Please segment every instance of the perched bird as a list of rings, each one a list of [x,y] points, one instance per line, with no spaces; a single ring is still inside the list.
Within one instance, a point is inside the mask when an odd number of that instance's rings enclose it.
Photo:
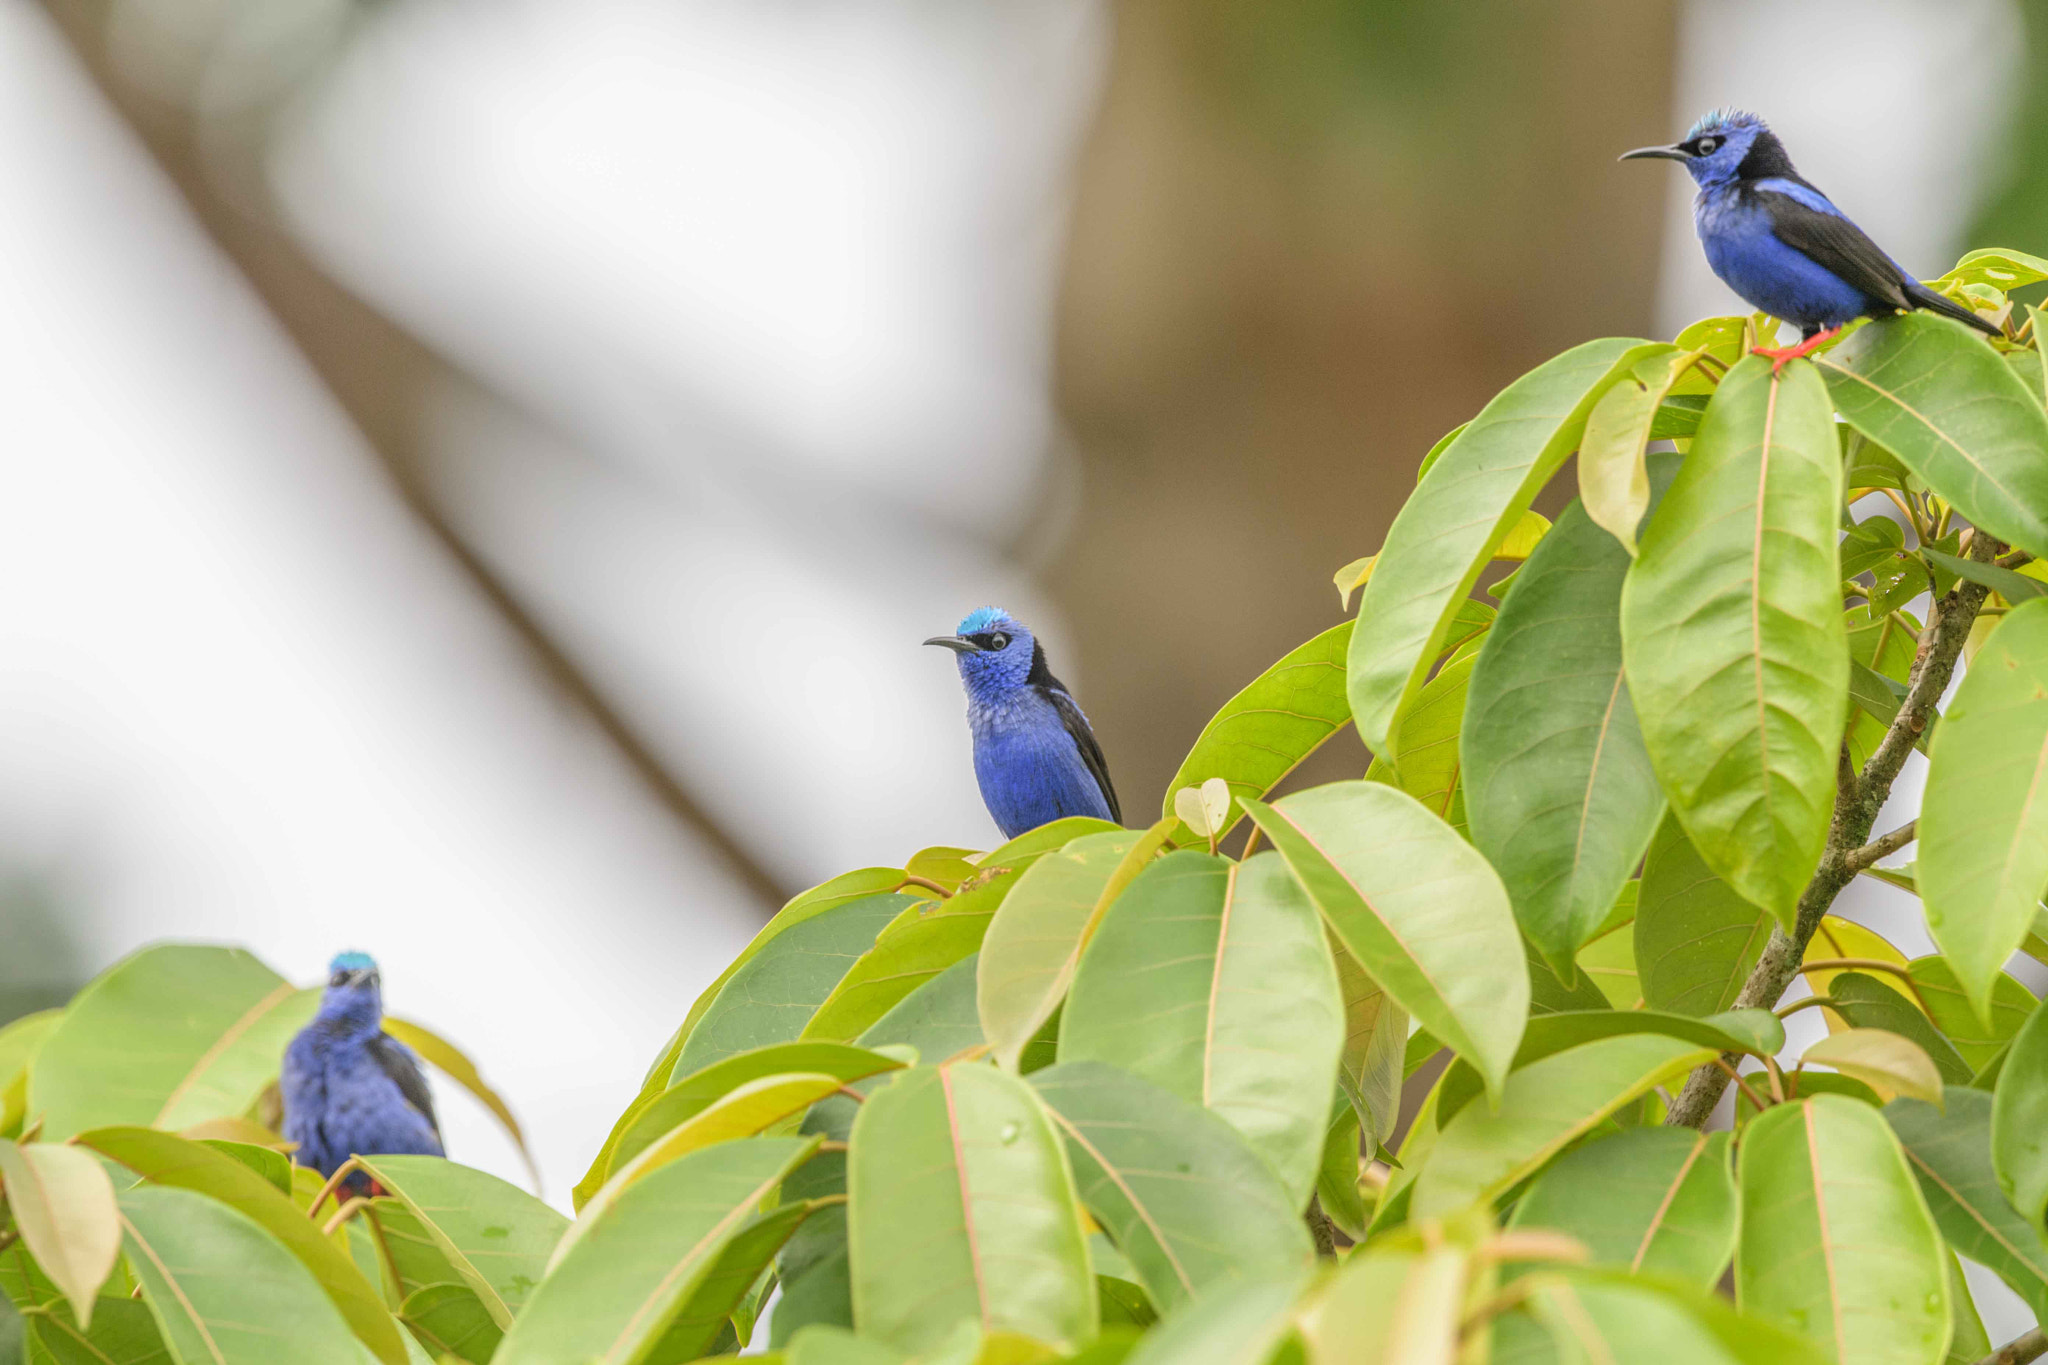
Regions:
[[[1998,328],[1921,284],[1880,249],[1820,191],[1798,174],[1779,139],[1757,115],[1737,110],[1715,110],[1698,121],[1683,140],[1671,146],[1645,147],[1625,153],[1620,159],[1664,158],[1682,162],[1700,188],[1694,204],[1695,226],[1715,275],[1753,307],[1801,328],[1803,342],[1797,347],[1758,350],[1775,361],[1774,369],[1817,348],[1856,318],[1924,308],[1997,336]]]
[[[329,1177],[352,1155],[395,1154],[445,1155],[431,1098],[418,1058],[409,1048],[382,1032],[380,976],[375,962],[365,953],[345,952],[332,959],[328,983],[316,1018],[293,1038],[285,1053],[280,1083],[284,1107],[283,1135],[298,1144],[293,1159]],[[347,1183],[359,1191],[371,1185],[364,1172],[352,1172]]]
[[[1120,809],[1101,750],[1086,718],[1064,685],[1049,671],[1044,649],[1027,627],[997,607],[983,607],[962,620],[958,634],[934,637],[923,643],[952,649],[967,695],[976,777],[988,811],[1007,838],[1063,817],[1090,816],[1121,823]]]

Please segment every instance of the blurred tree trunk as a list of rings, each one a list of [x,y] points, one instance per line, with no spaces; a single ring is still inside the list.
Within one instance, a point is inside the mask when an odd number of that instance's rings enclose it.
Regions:
[[[1051,577],[1082,643],[1088,704],[1139,824],[1213,709],[1287,649],[1342,619],[1329,575],[1344,562],[1375,550],[1429,446],[1520,373],[1566,347],[1602,334],[1642,334],[1652,321],[1663,182],[1616,167],[1619,151],[1670,136],[1675,9],[1668,3],[1592,0],[1545,6],[1300,0],[1275,5],[1125,0],[1103,104],[1082,161],[1059,315],[1058,394],[1083,456],[1085,487],[1074,537]],[[1321,761],[1322,776],[1358,775],[1356,744]]]

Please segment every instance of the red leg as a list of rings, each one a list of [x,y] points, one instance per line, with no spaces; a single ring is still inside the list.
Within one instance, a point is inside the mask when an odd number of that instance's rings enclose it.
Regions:
[[[1796,346],[1787,348],[1756,348],[1752,353],[1771,359],[1773,363],[1772,373],[1775,377],[1790,360],[1807,357],[1816,349],[1834,339],[1843,329],[1843,325],[1838,325],[1804,340]]]

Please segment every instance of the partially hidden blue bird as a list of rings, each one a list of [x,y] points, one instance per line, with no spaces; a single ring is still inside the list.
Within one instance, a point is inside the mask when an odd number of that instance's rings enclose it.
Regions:
[[[345,952],[332,959],[328,983],[315,1019],[295,1036],[285,1051],[280,1084],[284,1106],[283,1136],[298,1144],[293,1159],[329,1177],[353,1155],[398,1154],[445,1155],[429,1089],[415,1053],[383,1031],[380,975],[374,959],[360,952]],[[371,1187],[366,1173],[354,1171],[346,1183],[359,1192]]]
[[[1065,686],[1050,672],[1043,647],[1026,626],[998,607],[983,607],[963,619],[957,634],[929,638],[923,643],[953,650],[966,693],[976,775],[988,811],[1007,839],[1063,817],[1086,816],[1121,823],[1120,809],[1103,754],[1087,719]]]
[[[1660,158],[1681,161],[1700,188],[1694,204],[1695,227],[1713,271],[1738,295],[1759,310],[1800,327],[1803,341],[1796,347],[1758,350],[1779,367],[1829,341],[1850,321],[1922,308],[1996,335],[1999,328],[1925,286],[1896,263],[1818,189],[1799,175],[1780,140],[1757,115],[1738,110],[1716,110],[1699,119],[1682,142],[1627,151],[1620,159]]]

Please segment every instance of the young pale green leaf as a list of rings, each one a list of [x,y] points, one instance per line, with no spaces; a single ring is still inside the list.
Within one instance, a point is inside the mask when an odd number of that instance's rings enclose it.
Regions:
[[[2000,1184],[2015,1209],[2036,1229],[2041,1229],[2048,1214],[2048,1009],[2037,1008],[2012,1042],[1996,1084],[1992,1124],[1991,1153]]]
[[[0,1138],[0,1190],[23,1243],[40,1268],[66,1296],[81,1327],[88,1329],[96,1297],[112,1272],[121,1246],[121,1230],[113,1186],[104,1168],[89,1152],[73,1146],[37,1143],[21,1146]]]
[[[1477,1067],[1491,1090],[1498,1093],[1526,1022],[1531,990],[1520,935],[1498,876],[1478,852],[1407,794],[1385,785],[1356,781],[1330,784],[1289,796],[1273,806],[1248,800],[1247,809],[1343,944],[1406,1012]]]
[[[1883,1100],[1904,1097],[1941,1105],[1944,1079],[1927,1052],[1911,1039],[1882,1028],[1851,1028],[1825,1037],[1807,1048],[1801,1062],[1826,1066],[1869,1085]]]
[[[1370,1248],[1347,1259],[1340,1271],[1312,1298],[1300,1315],[1301,1331],[1316,1361],[1337,1360],[1374,1365],[1417,1365],[1456,1360],[1460,1323],[1474,1270],[1468,1250],[1455,1246],[1437,1246],[1419,1251],[1406,1248]]]
[[[1836,556],[1842,469],[1827,392],[1813,368],[1794,365],[1775,378],[1769,361],[1754,355],[1737,364],[1722,382],[1680,471],[1649,522],[1622,594],[1621,620],[1627,679],[1648,752],[1673,811],[1704,862],[1734,890],[1790,928],[1797,900],[1821,854],[1834,802],[1837,753],[1846,717],[1849,663]]]
[[[458,1048],[422,1025],[387,1015],[383,1021],[384,1031],[444,1073],[483,1104],[494,1116],[513,1140],[536,1192],[540,1189],[540,1176],[518,1120],[505,1100],[483,1080],[474,1062]]]
[[[1357,1113],[1360,1126],[1376,1147],[1391,1141],[1398,1121],[1408,1033],[1408,1015],[1363,968],[1338,937],[1325,926],[1326,936],[1337,970],[1345,1017],[1345,1037],[1338,1075],[1339,1086]]]
[[[1125,1365],[1267,1365],[1293,1326],[1297,1302],[1311,1279],[1310,1271],[1225,1285],[1169,1314],[1124,1359]]]
[[[1462,797],[1460,735],[1467,708],[1469,685],[1478,655],[1474,652],[1454,657],[1419,690],[1397,720],[1404,744],[1398,770],[1383,756],[1376,756],[1365,776],[1367,781],[1396,785],[1463,836],[1466,824]]]
[[[377,1183],[399,1200],[466,1286],[475,1293],[500,1329],[510,1329],[514,1317],[543,1278],[551,1253],[571,1225],[559,1212],[497,1177],[438,1157],[407,1155],[380,1155],[363,1159],[363,1166]]]
[[[1331,1086],[1344,1045],[1344,1011],[1337,975],[1317,913],[1275,853],[1263,853],[1243,863],[1183,849],[1150,865],[1106,914],[1076,973],[1061,1021],[1059,1055],[1062,1062],[1094,1061],[1117,1067],[1215,1113],[1232,1125],[1273,1168],[1296,1208],[1306,1205],[1316,1177],[1331,1103]]]
[[[1229,827],[1229,817],[1233,799],[1227,781],[1219,776],[1206,779],[1199,787],[1184,787],[1173,793],[1174,814],[1201,839],[1217,840]]]
[[[1982,1091],[1965,1087],[1948,1087],[1944,1110],[1910,1099],[1894,1100],[1883,1111],[1904,1149],[1941,1233],[1953,1248],[1998,1274],[2041,1318],[2048,1319],[2048,1249],[2006,1198],[1992,1162],[1993,1096]]]
[[[229,1206],[187,1189],[144,1185],[120,1193],[119,1204],[127,1260],[176,1360],[214,1365],[361,1365],[365,1355],[337,1308],[294,1256],[263,1227]]]
[[[975,1319],[991,1330],[1016,1332],[1071,1349],[1090,1338],[1097,1328],[1097,1298],[1076,1194],[1056,1130],[1025,1081],[987,1065],[957,1065],[900,1071],[869,1097],[854,1123],[847,1165],[849,1244],[855,1317],[865,1334],[905,1351],[924,1352],[940,1344],[962,1319]]]
[[[1209,721],[1166,789],[1168,796],[1162,816],[1179,816],[1174,804],[1179,792],[1220,776],[1234,793],[1261,798],[1348,721],[1351,714],[1345,688],[1345,658],[1354,623],[1345,621],[1289,652],[1234,697]],[[1197,839],[1193,830],[1184,826],[1175,831],[1175,843],[1187,844]]]
[[[1299,1211],[1307,1199],[1295,1197],[1229,1125],[1172,1093],[1099,1061],[1063,1062],[1030,1078],[1065,1140],[1081,1199],[1124,1252],[1153,1302],[1164,1312],[1222,1282],[1282,1274],[1311,1265],[1314,1252]]]
[[[1539,366],[1498,395],[1442,452],[1395,519],[1365,589],[1347,655],[1347,683],[1353,717],[1370,751],[1400,760],[1401,740],[1391,733],[1396,716],[1424,683],[1459,604],[1535,495],[1577,445],[1593,402],[1612,380],[1645,354],[1653,344],[1629,339],[1606,339],[1585,343]]]
[[[1619,929],[1600,934],[1579,951],[1576,961],[1583,979],[1594,985],[1613,1009],[1628,1011],[1644,1008],[1639,975],[1634,962],[1633,934],[1626,925]]]
[[[1651,486],[1646,454],[1659,408],[1676,380],[1705,352],[1705,347],[1684,351],[1674,345],[1644,357],[1600,396],[1589,415],[1576,466],[1581,505],[1590,522],[1608,533],[1631,559],[1637,551],[1636,532],[1650,506]]]
[[[114,1127],[83,1132],[74,1143],[124,1166],[151,1184],[189,1190],[225,1205],[259,1225],[301,1263],[361,1341],[386,1365],[403,1365],[405,1355],[401,1334],[369,1280],[355,1264],[317,1229],[296,1204],[256,1171],[205,1143],[142,1127]]]
[[[1872,1365],[1928,1365],[1941,1359],[1951,1333],[1944,1245],[1892,1132],[1876,1109],[1843,1096],[1823,1094],[1772,1108],[1748,1123],[1737,1157],[1741,1215],[1735,1265],[1736,1302],[1743,1313],[1798,1331],[1822,1346],[1834,1360]]]
[[[1928,1018],[1904,992],[1906,983],[1891,984],[1896,978],[1855,971],[1831,972],[1825,987],[1812,980],[1817,973],[1809,973],[1808,981],[1834,1001],[1829,1028],[1872,1029],[1889,1031],[1909,1040],[1928,1056],[1946,1084],[1967,1084],[1974,1074],[1949,1041],[1934,1028]]]
[[[1908,967],[1916,995],[1939,1030],[1953,1046],[1964,1064],[1976,1073],[1991,1063],[2018,1032],[2036,1005],[2035,997],[2013,977],[2001,972],[1993,982],[1991,1021],[1988,1026],[1976,1017],[1950,964],[1938,954],[1913,959]]]
[[[1974,525],[2037,556],[2048,555],[2048,464],[2040,455],[2048,446],[2048,415],[1992,347],[1959,324],[1922,312],[1870,322],[1816,362],[1826,377],[1832,403],[1848,423],[1896,456]]]
[[[1604,1038],[1564,1050],[1517,1068],[1509,1075],[1498,1108],[1471,1102],[1447,1119],[1416,1182],[1411,1208],[1416,1217],[1439,1216],[1506,1191],[1631,1101],[1717,1055],[1715,1050],[1659,1034],[1639,1033]]]
[[[2037,600],[2015,607],[1995,629],[1964,676],[1934,740],[1919,824],[1916,880],[1925,905],[1929,932],[1959,979],[1979,1020],[1988,1020],[1995,980],[2028,934],[2048,882],[2048,712],[2048,600]]]
[[[977,1008],[991,1051],[1001,1065],[1015,1072],[1025,1048],[1065,998],[1086,943],[1110,902],[1164,845],[1163,832],[1156,827],[1149,835],[1120,831],[1081,838],[1034,864],[1004,901],[990,925],[977,968]],[[1132,866],[1132,854],[1142,854]]]
[[[2048,277],[2048,262],[2026,253],[2006,248],[1975,249],[1962,256],[1956,265],[1941,276],[1926,282],[1930,288],[1942,289],[1948,286],[1976,284],[1989,285],[2005,293]]]
[[[1623,673],[1619,603],[1631,559],[1575,502],[1529,561],[1496,622],[1472,675],[1460,746],[1464,766],[1465,808],[1474,843],[1500,873],[1522,928],[1561,979],[1572,979],[1576,954],[1597,932],[1643,855],[1662,816],[1665,801],[1650,763]]]
[[[525,1304],[493,1358],[496,1365],[554,1365],[571,1360],[626,1365],[645,1360],[763,1202],[795,1167],[815,1152],[819,1138],[758,1138],[724,1143],[684,1156],[632,1185],[587,1225]]]
[[[319,992],[298,990],[245,950],[169,943],[142,949],[103,973],[79,993],[40,1048],[28,1082],[27,1111],[43,1117],[42,1137],[54,1141],[94,1127],[133,1124],[177,1130],[207,1119],[244,1113],[276,1073],[284,1046],[316,1009]]]
[[[1717,1284],[1734,1251],[1738,1203],[1729,1161],[1729,1135],[1663,1127],[1638,1127],[1592,1141],[1559,1159],[1519,1201],[1509,1227],[1553,1229],[1585,1243],[1595,1263],[1621,1267],[1630,1272],[1667,1276],[1707,1291]]]

